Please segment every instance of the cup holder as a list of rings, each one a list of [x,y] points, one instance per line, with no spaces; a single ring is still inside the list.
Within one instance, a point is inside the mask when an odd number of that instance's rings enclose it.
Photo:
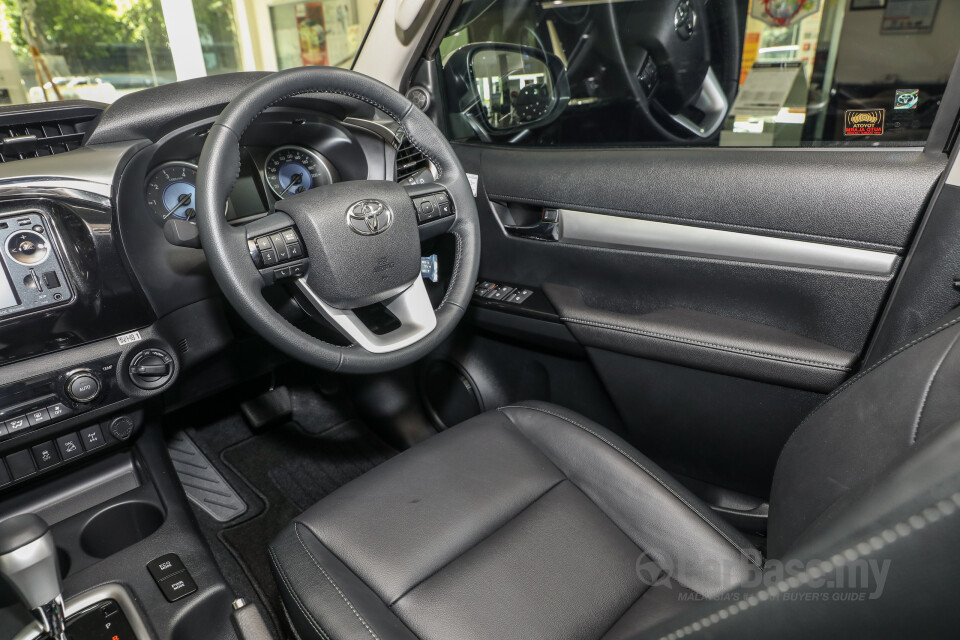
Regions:
[[[144,539],[156,531],[164,522],[164,514],[157,506],[151,503],[139,501],[133,501],[116,504],[101,511],[88,521],[81,532],[80,544],[83,551],[93,557],[100,559],[108,557]]]

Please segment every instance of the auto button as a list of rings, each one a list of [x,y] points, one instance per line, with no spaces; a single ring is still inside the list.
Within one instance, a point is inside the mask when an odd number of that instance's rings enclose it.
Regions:
[[[85,403],[91,402],[99,395],[100,389],[100,382],[90,371],[81,371],[71,374],[68,378],[65,386],[67,395],[72,399],[78,402]]]

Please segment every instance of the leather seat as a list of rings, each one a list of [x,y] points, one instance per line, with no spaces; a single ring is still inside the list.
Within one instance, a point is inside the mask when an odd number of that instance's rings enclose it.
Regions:
[[[711,637],[758,637],[757,628],[781,637],[808,634],[818,618],[780,593],[813,589],[807,563],[768,579],[772,567],[749,542],[661,469],[616,435],[583,417],[545,403],[527,403],[488,412],[427,440],[344,486],[302,514],[270,546],[273,568],[292,627],[302,639],[578,638],[683,637],[710,627]],[[932,534],[934,540],[960,542],[960,531],[948,507],[960,498],[960,406],[960,324],[955,317],[921,335],[838,389],[793,433],[778,462],[771,498],[768,546],[771,558],[811,560],[822,573],[843,569],[844,559],[881,547],[892,557],[906,554],[892,589],[908,599],[929,576],[918,556],[931,551],[929,543],[910,548],[899,525],[914,527],[911,545]],[[834,633],[862,619],[865,609],[844,608],[825,598],[815,609]],[[904,631],[896,610],[887,604],[870,609],[874,635]],[[934,599],[957,596],[956,574],[944,569]],[[952,605],[931,609],[928,599],[925,623],[955,623]],[[909,518],[933,518],[924,508],[942,512],[927,528]],[[960,570],[955,551],[945,562]]]

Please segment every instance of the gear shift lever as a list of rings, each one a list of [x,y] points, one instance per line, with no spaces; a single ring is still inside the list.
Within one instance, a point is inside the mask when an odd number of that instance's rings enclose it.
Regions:
[[[46,522],[36,514],[22,514],[0,522],[0,573],[13,588],[27,607],[53,640],[66,640],[64,604],[62,598],[57,552],[52,535]]]

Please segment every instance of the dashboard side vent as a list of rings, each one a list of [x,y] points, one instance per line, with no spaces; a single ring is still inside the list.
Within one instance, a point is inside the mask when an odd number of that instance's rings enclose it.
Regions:
[[[415,147],[408,140],[404,140],[400,145],[397,151],[395,173],[397,182],[402,182],[423,170],[429,168],[429,162],[425,156]]]
[[[61,109],[46,111],[35,110],[16,114],[4,114],[0,111],[0,162],[5,163],[30,158],[48,156],[73,150],[81,146],[86,132],[99,113],[99,109],[85,108]]]

